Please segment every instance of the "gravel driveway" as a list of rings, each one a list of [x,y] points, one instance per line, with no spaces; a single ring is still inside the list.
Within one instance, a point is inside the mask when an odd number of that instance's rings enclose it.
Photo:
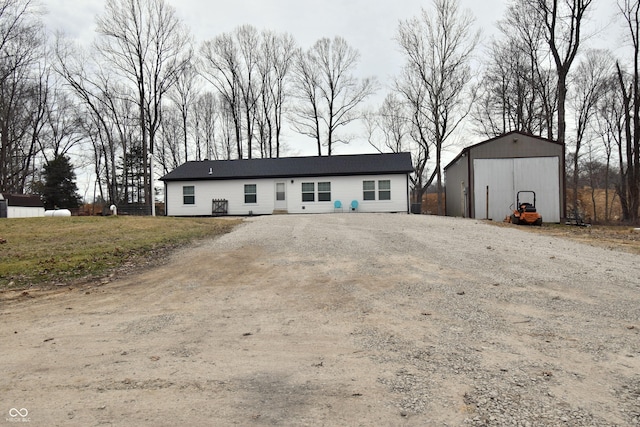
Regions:
[[[480,221],[415,215],[347,214],[273,216],[250,218],[229,234],[178,252],[163,266],[105,284],[0,300],[0,420],[17,421],[24,408],[32,425],[156,425],[465,426],[640,426],[640,257],[532,233],[516,227],[496,227]]]

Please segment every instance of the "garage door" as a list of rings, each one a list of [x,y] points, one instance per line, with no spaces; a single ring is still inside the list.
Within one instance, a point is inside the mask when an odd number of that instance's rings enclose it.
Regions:
[[[538,157],[534,158],[500,159],[474,159],[474,210],[476,218],[489,219],[501,221],[508,215],[515,204],[517,192],[530,190],[536,192],[536,207],[543,217],[544,222],[560,222],[560,216],[559,197],[560,193],[559,162],[558,157]],[[532,202],[530,195],[522,195],[521,200]]]

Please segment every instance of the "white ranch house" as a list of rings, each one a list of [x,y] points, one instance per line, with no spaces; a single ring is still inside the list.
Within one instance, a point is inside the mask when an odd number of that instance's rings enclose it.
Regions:
[[[385,212],[409,212],[410,205],[409,190],[409,175],[413,170],[410,153],[393,153],[312,157],[299,157],[210,161],[192,161],[185,163],[161,178],[165,186],[165,214],[169,216],[255,215],[279,213]]]

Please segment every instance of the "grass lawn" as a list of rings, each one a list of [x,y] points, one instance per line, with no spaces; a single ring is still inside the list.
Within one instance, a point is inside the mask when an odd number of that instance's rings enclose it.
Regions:
[[[127,216],[111,216],[107,217],[58,217],[11,219],[0,219],[0,243],[3,239],[7,242],[0,244],[0,289],[19,288],[41,284],[66,282],[79,278],[102,275],[134,259],[142,257],[152,257],[161,250],[185,244],[193,240],[227,233],[242,220],[206,218],[139,217]]]

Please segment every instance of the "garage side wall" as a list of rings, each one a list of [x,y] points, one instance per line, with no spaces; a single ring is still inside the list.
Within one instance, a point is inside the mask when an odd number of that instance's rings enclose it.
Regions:
[[[448,216],[469,217],[468,195],[469,182],[468,175],[468,159],[466,154],[460,157],[454,164],[449,165],[446,171],[446,187],[445,185],[446,215]]]
[[[7,218],[19,218],[40,217],[44,217],[45,210],[44,207],[35,207],[13,206],[7,206]]]

